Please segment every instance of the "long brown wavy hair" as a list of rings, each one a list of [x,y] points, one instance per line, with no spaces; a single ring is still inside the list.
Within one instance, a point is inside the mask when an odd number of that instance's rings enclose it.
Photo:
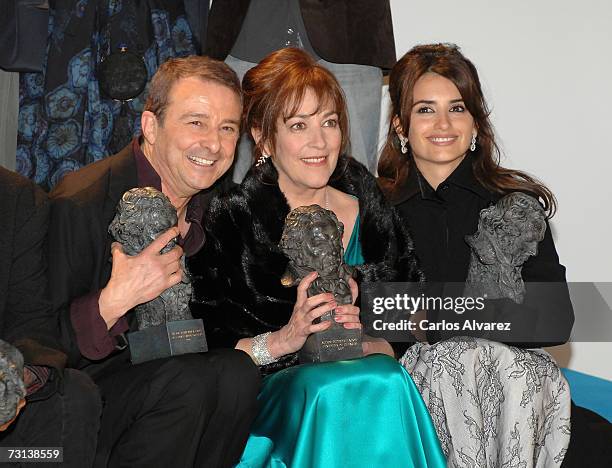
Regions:
[[[539,181],[524,172],[500,167],[500,149],[495,141],[494,130],[489,118],[490,112],[484,97],[476,68],[461,52],[457,46],[452,44],[429,44],[414,47],[399,60],[390,72],[389,81],[389,92],[391,100],[391,115],[387,137],[378,166],[379,183],[383,191],[392,199],[396,196],[406,182],[414,166],[412,153],[409,148],[407,155],[400,152],[400,143],[393,123],[394,117],[398,117],[402,128],[407,135],[410,124],[410,116],[413,100],[413,92],[416,82],[426,73],[433,72],[452,81],[459,91],[467,108],[473,117],[478,132],[476,149],[473,153],[473,173],[478,182],[488,190],[498,193],[517,191],[527,192],[539,198],[542,202],[549,218],[553,216],[556,210],[556,200],[551,191]]]

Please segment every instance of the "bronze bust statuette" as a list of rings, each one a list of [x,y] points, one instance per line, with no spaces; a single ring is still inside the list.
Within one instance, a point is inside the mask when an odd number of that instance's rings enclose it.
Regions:
[[[304,277],[313,271],[318,271],[318,276],[309,287],[308,292],[309,297],[322,293],[332,293],[338,304],[350,304],[352,301],[350,288],[348,282],[352,273],[351,268],[343,262],[344,250],[342,244],[343,226],[334,213],[317,205],[294,208],[287,216],[280,246],[290,261],[281,281],[284,286],[289,287],[297,285]],[[332,321],[332,326],[326,330],[310,335],[299,353],[300,363],[334,361],[354,358],[363,356],[361,334],[361,330],[349,330],[334,321],[334,314],[331,310],[319,319]]]

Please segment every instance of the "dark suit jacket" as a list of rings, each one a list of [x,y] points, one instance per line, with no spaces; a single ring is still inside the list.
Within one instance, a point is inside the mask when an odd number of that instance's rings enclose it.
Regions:
[[[116,206],[125,191],[138,186],[138,177],[136,161],[130,144],[119,153],[89,165],[75,172],[66,175],[51,193],[51,220],[49,228],[50,288],[54,308],[61,316],[62,337],[65,348],[69,350],[69,361],[73,366],[85,370],[94,378],[128,365],[130,352],[120,350],[99,361],[91,361],[82,356],[77,344],[76,336],[70,317],[70,305],[75,299],[105,287],[110,277],[112,268],[110,250],[113,240],[108,232],[108,227],[115,214]],[[224,178],[208,190],[201,201],[206,204],[219,185],[230,179]],[[127,317],[131,328],[135,325],[132,314],[128,313]]]
[[[60,368],[65,364],[66,356],[58,350],[59,344],[57,320],[52,312],[47,293],[46,260],[44,245],[47,230],[49,209],[46,194],[30,181],[12,172],[0,167],[0,337],[18,347],[24,356],[26,364],[45,365]]]
[[[102,361],[89,361],[81,355],[70,317],[70,305],[74,299],[99,290],[107,284],[112,270],[110,250],[112,239],[108,233],[108,227],[115,214],[116,205],[125,191],[138,186],[137,167],[130,145],[117,154],[89,165],[75,172],[67,174],[50,194],[51,202],[51,218],[49,228],[49,281],[53,307],[60,315],[63,345],[68,352],[70,365],[87,371],[92,376],[115,367],[122,367],[129,362],[129,352],[119,352]]]
[[[385,69],[390,69],[396,61],[393,30],[389,0],[300,0],[300,8],[309,39],[314,49],[321,58],[334,63],[346,63],[376,66]],[[204,54],[222,61],[227,57],[237,38],[247,13],[250,0],[214,0],[210,11]]]

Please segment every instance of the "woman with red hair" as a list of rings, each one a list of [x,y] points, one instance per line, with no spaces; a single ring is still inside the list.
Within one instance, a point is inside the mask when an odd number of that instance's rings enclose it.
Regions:
[[[364,337],[364,359],[297,366],[297,354],[310,334],[329,328],[330,322],[314,323],[319,316],[334,310],[336,322],[348,329],[361,329],[359,309],[352,304],[338,305],[329,293],[306,297],[306,291],[317,274],[306,275],[297,288],[284,288],[280,283],[289,261],[279,246],[286,216],[295,207],[315,204],[334,212],[344,227],[344,262],[355,266],[358,281],[394,281],[400,278],[421,279],[409,237],[366,168],[348,156],[348,119],[343,93],[334,76],[302,50],[289,48],[276,51],[244,75],[244,122],[255,143],[253,166],[240,186],[212,202],[206,221],[208,242],[189,268],[196,275],[195,288],[196,301],[200,303],[194,314],[203,318],[210,346],[231,346],[248,353],[267,375],[259,398],[261,407],[241,462],[246,466],[396,466],[441,467],[446,465],[430,418],[408,373],[394,359],[394,350],[386,340]],[[357,284],[352,281],[353,299],[357,294]]]

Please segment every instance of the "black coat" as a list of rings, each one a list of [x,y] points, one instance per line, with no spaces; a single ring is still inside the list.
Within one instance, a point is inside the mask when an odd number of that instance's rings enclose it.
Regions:
[[[125,191],[137,186],[138,181],[136,164],[130,145],[118,154],[101,160],[72,173],[67,174],[51,193],[51,220],[49,228],[49,280],[53,305],[60,318],[64,348],[69,351],[69,362],[72,367],[83,369],[93,376],[116,366],[128,365],[129,352],[114,354],[101,361],[90,361],[81,355],[70,317],[70,306],[73,300],[104,287],[110,278],[112,268],[110,251],[112,240],[108,232],[108,226],[115,215],[116,205]]]
[[[194,315],[203,318],[210,347],[234,347],[239,339],[279,329],[289,321],[296,299],[296,288],[285,288],[279,283],[289,261],[278,246],[286,217],[290,209],[277,183],[263,184],[251,169],[241,185],[228,194],[212,201],[206,221],[207,241],[203,249],[189,260],[188,266],[195,279],[194,288],[195,296]],[[374,178],[365,167],[351,158],[341,157],[339,163],[347,159],[347,169],[338,180],[330,180],[330,185],[343,192],[357,197],[359,201],[360,231],[359,236],[365,263],[358,268],[358,281],[420,281],[422,277],[413,252],[412,241],[399,219],[378,188]],[[263,168],[266,177],[276,181],[277,172],[269,161]]]
[[[389,70],[396,61],[394,39],[389,0],[300,0],[300,7],[309,40],[318,56],[330,62],[337,63],[369,65]],[[229,54],[239,34],[251,0],[215,0],[212,5],[209,16],[204,54],[223,61]]]
[[[72,366],[85,369],[93,378],[129,364],[129,354],[127,350],[114,353],[102,360],[92,361],[81,355],[70,316],[70,304],[77,298],[104,288],[109,281],[112,269],[110,249],[113,241],[107,229],[116,212],[116,206],[125,191],[138,186],[137,166],[131,143],[117,154],[101,160],[65,176],[50,194],[52,210],[49,232],[49,256],[50,260],[49,277],[53,307],[60,316],[63,343],[69,354]],[[207,204],[222,180],[202,196],[202,203]],[[127,317],[132,329],[135,325],[133,314],[128,313]]]
[[[59,349],[58,321],[52,311],[48,296],[46,272],[47,264],[44,246],[47,232],[49,209],[46,194],[31,181],[0,167],[0,259],[0,337],[18,347],[24,356],[26,364],[45,365],[60,368],[65,364],[66,356]]]
[[[467,277],[471,251],[464,237],[477,231],[480,211],[497,202],[504,194],[490,192],[477,181],[472,171],[472,158],[469,154],[451,175],[434,190],[413,165],[408,181],[393,202],[413,235],[416,252],[428,282],[434,283],[449,282],[464,283]],[[522,270],[522,276],[527,292],[523,304],[519,305],[508,299],[490,300],[486,309],[490,314],[486,320],[512,323],[513,334],[502,333],[496,341],[502,341],[517,346],[534,347],[564,343],[569,337],[574,319],[573,310],[566,282],[565,267],[560,265],[548,222],[544,238],[538,245],[538,254],[526,260]],[[450,335],[428,332],[428,341],[434,342]]]

